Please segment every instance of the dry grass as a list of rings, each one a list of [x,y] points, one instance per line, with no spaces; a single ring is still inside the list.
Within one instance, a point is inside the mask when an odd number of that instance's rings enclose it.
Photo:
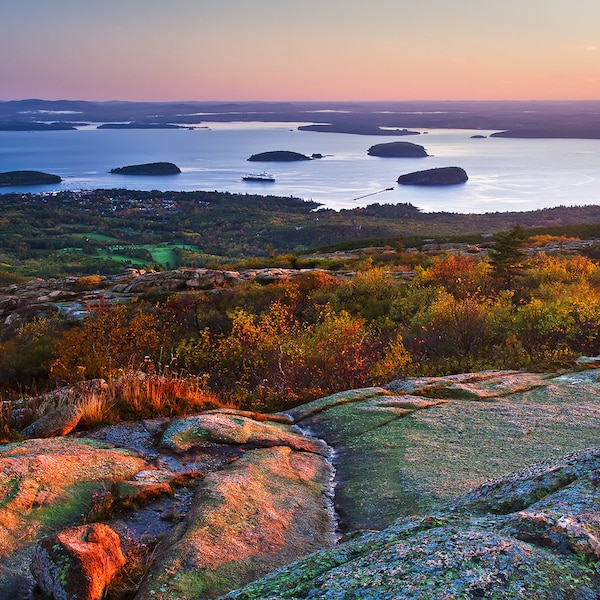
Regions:
[[[106,424],[122,421],[165,416],[170,417],[189,414],[230,405],[223,402],[213,393],[205,390],[203,378],[193,377],[166,376],[136,372],[130,372],[108,382],[97,380],[82,382],[70,387],[61,388],[45,394],[0,403],[0,443],[18,438],[18,432],[27,425],[62,406],[76,404],[82,411],[81,425],[84,429],[90,429]]]
[[[113,403],[113,410],[116,410],[121,418],[146,418],[160,416],[172,416],[191,413],[224,406],[216,395],[205,390],[203,379],[194,377],[187,378],[177,377],[166,377],[152,374],[132,373],[111,382],[108,386],[106,393]]]

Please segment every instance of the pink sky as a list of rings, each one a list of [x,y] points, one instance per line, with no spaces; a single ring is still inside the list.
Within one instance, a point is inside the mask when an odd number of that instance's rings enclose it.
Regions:
[[[15,0],[2,9],[0,24],[0,101],[19,98],[170,101],[185,100],[453,100],[600,99],[600,2],[594,0],[504,0],[495,3],[478,0],[206,0],[105,0],[96,3],[77,0]]]

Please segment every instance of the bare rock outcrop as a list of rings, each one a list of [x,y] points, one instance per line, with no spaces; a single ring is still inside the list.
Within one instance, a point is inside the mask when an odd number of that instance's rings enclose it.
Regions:
[[[34,439],[0,446],[0,548],[0,559],[25,545],[36,536],[47,532],[49,522],[56,528],[68,525],[81,516],[82,509],[89,505],[89,499],[93,491],[97,490],[102,482],[122,479],[126,480],[134,478],[135,474],[149,467],[146,461],[130,452],[91,440],[59,437],[47,439]],[[0,564],[0,580],[3,578]]]
[[[46,594],[58,600],[99,600],[104,597],[105,592],[113,578],[125,563],[125,558],[121,550],[119,535],[108,526],[98,523],[71,528],[44,538],[36,546],[31,566],[31,570],[40,589]]]
[[[213,598],[319,549],[330,547],[334,541],[332,516],[324,509],[323,497],[329,480],[329,466],[322,456],[305,452],[298,452],[284,446],[251,450],[220,472],[210,474],[200,485],[185,521],[174,530],[135,599],[178,600],[197,598]]]
[[[127,591],[138,600],[187,600],[225,595],[240,599],[345,597],[376,598],[469,598],[592,599],[597,597],[600,547],[600,450],[595,446],[600,425],[600,371],[589,368],[559,375],[506,371],[396,380],[388,385],[340,392],[274,416],[221,408],[186,417],[115,424],[81,436],[26,440],[0,447],[0,598],[18,598],[23,583],[33,585],[28,566],[37,538],[50,532],[98,519],[122,536],[124,556],[133,561],[127,541],[156,543],[147,577]],[[336,545],[336,525],[346,542]]]
[[[223,598],[250,600],[270,598],[302,600],[313,598],[417,599],[421,598],[458,599],[492,598],[542,600],[592,600],[598,596],[598,581],[595,568],[600,555],[598,542],[599,534],[600,495],[597,488],[600,448],[593,448],[534,466],[487,483],[452,504],[441,507],[433,513],[399,519],[381,532],[359,535],[331,550],[314,554],[243,588],[230,593]],[[505,492],[514,497],[522,510],[504,515],[487,512]],[[556,475],[568,471],[569,477]]]
[[[327,451],[326,445],[318,440],[314,440],[294,431],[286,424],[262,422],[237,414],[229,414],[218,411],[172,420],[161,441],[161,445],[174,451],[185,452],[195,447],[205,447],[216,443],[227,444],[244,444],[256,447],[287,446],[295,450],[312,452],[325,455]]]

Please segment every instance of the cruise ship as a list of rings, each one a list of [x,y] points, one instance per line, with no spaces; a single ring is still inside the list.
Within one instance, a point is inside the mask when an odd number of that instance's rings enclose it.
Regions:
[[[242,179],[243,181],[260,182],[275,182],[275,176],[266,172],[262,173],[250,173],[243,176]]]

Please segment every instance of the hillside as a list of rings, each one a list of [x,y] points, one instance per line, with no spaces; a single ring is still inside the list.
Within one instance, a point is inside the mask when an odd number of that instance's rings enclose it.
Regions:
[[[124,267],[147,268],[153,265],[168,269],[222,264],[252,256],[266,257],[275,253],[308,253],[327,246],[335,249],[358,248],[368,246],[417,247],[426,242],[466,241],[483,244],[495,232],[509,229],[519,224],[525,227],[554,228],[551,233],[565,233],[587,238],[600,237],[600,210],[599,206],[563,207],[525,212],[466,214],[446,212],[424,213],[410,204],[384,205],[376,204],[351,210],[319,210],[318,203],[292,198],[207,192],[148,192],[115,189],[47,194],[0,194],[0,276],[49,277],[69,275],[112,274],[121,272]]]

